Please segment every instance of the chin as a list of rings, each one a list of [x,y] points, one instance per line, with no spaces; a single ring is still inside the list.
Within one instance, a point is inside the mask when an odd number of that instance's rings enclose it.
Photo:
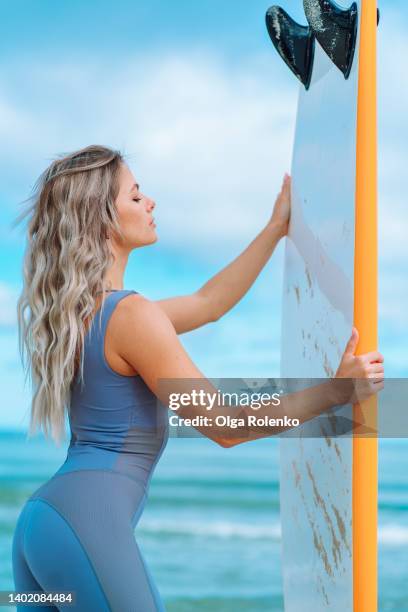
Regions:
[[[150,238],[146,244],[153,244],[157,242],[158,240],[158,236],[154,230],[153,236]]]
[[[148,246],[157,242],[158,241],[158,237],[156,233],[154,232],[153,234],[149,236],[144,239],[140,239],[136,242],[137,241],[133,242],[132,246],[132,250],[135,249],[141,248],[145,246]]]

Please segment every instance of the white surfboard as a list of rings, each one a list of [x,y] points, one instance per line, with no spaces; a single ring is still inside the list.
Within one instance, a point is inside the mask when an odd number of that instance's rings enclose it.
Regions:
[[[356,165],[356,141],[359,44],[358,40],[350,74],[347,80],[316,41],[312,78],[308,90],[300,84],[297,119],[292,164],[292,216],[285,254],[281,359],[281,377],[286,378],[327,378],[335,373],[353,325],[354,289],[354,236]],[[282,550],[285,612],[329,610],[333,612],[353,611],[352,516],[352,440],[350,436],[332,437],[329,428],[316,430],[316,422],[302,425],[303,435],[281,440],[281,490]],[[292,0],[281,4],[289,14],[293,4]],[[312,430],[318,437],[308,438]],[[350,3],[338,3],[348,8]]]

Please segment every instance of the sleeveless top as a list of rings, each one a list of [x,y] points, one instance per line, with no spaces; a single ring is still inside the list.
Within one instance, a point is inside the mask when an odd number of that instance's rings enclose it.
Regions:
[[[27,516],[45,519],[43,514],[50,505],[65,522],[69,535],[67,542],[77,541],[85,553],[112,611],[164,610],[134,536],[134,531],[146,504],[151,475],[168,439],[168,409],[161,405],[140,376],[121,375],[112,370],[105,359],[104,346],[106,328],[113,311],[120,300],[135,291],[118,290],[107,295],[102,314],[98,311],[92,321],[84,340],[84,387],[78,377],[73,381],[69,415],[71,438],[65,461],[56,473],[33,493],[25,505],[33,512]],[[51,584],[69,584],[63,582],[65,559],[61,553],[54,565],[46,569]],[[45,567],[42,547],[32,550],[31,562]],[[47,549],[47,538],[53,535],[45,530],[44,534],[36,534],[36,538],[44,538],[44,549]],[[28,522],[23,541],[28,545],[32,536]],[[147,576],[150,583],[149,590],[143,590]],[[144,601],[143,605],[135,602],[132,595],[137,590],[137,602]]]
[[[71,399],[69,411],[69,421],[71,437],[65,462],[54,475],[53,479],[70,472],[100,470],[123,475],[141,484],[146,492],[150,482],[151,476],[168,440],[168,408],[162,405],[139,375],[123,375],[114,371],[107,362],[104,351],[105,336],[108,323],[117,303],[126,296],[138,292],[131,290],[116,290],[106,296],[103,311],[98,309],[85,336],[84,343],[83,386],[78,373],[71,389]],[[138,347],[142,352],[146,347]]]

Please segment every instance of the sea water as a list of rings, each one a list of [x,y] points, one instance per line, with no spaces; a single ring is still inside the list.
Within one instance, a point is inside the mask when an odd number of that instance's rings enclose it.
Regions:
[[[143,515],[135,531],[135,535],[169,612],[237,612],[265,612],[283,609],[282,591],[279,502],[279,444],[277,439],[264,439],[225,449],[206,439],[171,438],[152,478],[149,498]],[[379,611],[408,610],[408,440],[380,440],[379,531]],[[27,440],[24,433],[16,431],[0,431],[0,590],[12,590],[11,542],[17,516],[26,498],[55,472],[65,458],[65,447],[57,448],[40,436]]]

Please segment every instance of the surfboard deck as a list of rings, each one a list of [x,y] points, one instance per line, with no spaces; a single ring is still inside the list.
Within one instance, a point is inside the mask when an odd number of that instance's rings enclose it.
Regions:
[[[354,294],[354,265],[357,103],[358,91],[359,41],[358,36],[355,55],[349,77],[345,78],[316,41],[313,71],[309,90],[300,85],[292,164],[292,216],[285,251],[281,353],[281,377],[286,378],[326,378],[334,375],[353,325]],[[282,552],[285,612],[328,610],[334,612],[353,611],[352,506],[352,440],[350,436],[334,437],[329,428],[312,421],[300,427],[297,437],[282,439],[280,445],[281,473],[280,495],[282,530]],[[280,3],[289,13],[292,2]],[[359,16],[361,2],[357,2]]]

